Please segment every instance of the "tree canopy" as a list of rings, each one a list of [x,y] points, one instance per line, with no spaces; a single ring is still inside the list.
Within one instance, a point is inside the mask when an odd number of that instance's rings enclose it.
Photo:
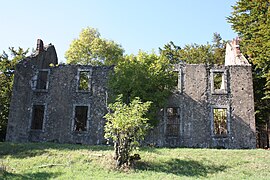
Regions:
[[[173,67],[169,60],[163,56],[159,56],[154,53],[149,54],[145,52],[140,51],[137,56],[133,55],[126,56],[124,60],[118,63],[116,67],[114,68],[114,72],[110,78],[109,82],[109,86],[112,94],[117,95],[122,94],[124,102],[128,104],[132,100],[136,97],[140,97],[143,102],[149,101],[153,102],[147,115],[150,120],[150,124],[156,124],[157,122],[155,118],[158,109],[164,106],[169,95],[176,89],[177,83],[177,75],[173,71]],[[115,96],[111,98],[115,100]]]
[[[251,1],[247,0],[239,0],[233,8],[232,14],[228,17],[228,21],[232,24],[232,29],[236,31],[241,39],[240,44],[241,42],[242,51],[246,56],[250,62],[256,66],[256,70],[261,71],[263,76],[266,80],[265,88],[266,88],[265,94],[265,98],[270,98],[270,0],[255,0]]]
[[[65,56],[67,60],[67,63],[72,64],[95,65],[111,65],[116,63],[117,61],[123,57],[124,50],[121,46],[113,41],[102,38],[98,30],[93,28],[88,27],[84,29],[83,28],[79,36],[79,38],[73,40],[68,50],[66,51]]]
[[[188,44],[183,47],[178,46],[173,43],[172,41],[166,44],[165,44],[163,49],[160,48],[161,53],[171,61],[171,63],[177,63],[182,62],[190,64],[224,64],[225,56],[226,41],[222,40],[220,34],[216,33],[214,33],[212,43],[213,41],[213,45],[208,43],[204,45],[200,45],[195,43],[193,44]]]
[[[259,121],[265,121],[269,119],[270,105],[270,1],[268,0],[240,0],[233,6],[233,10],[231,14],[228,18],[228,22],[232,24],[232,29],[237,32],[240,39],[240,46],[242,52],[253,65],[254,73],[253,72],[255,98],[256,120]]]

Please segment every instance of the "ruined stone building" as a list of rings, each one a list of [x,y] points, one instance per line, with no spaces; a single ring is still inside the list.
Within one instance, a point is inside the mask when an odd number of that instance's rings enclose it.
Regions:
[[[113,70],[112,67],[81,65],[58,65],[56,52],[53,45],[44,46],[42,41],[38,39],[38,46],[35,54],[23,60],[16,66],[14,84],[6,140],[16,142],[29,142],[49,141],[62,143],[105,144],[103,128],[105,123],[103,116],[107,113],[107,89],[106,84],[109,72]],[[168,106],[161,109],[159,125],[150,132],[145,141],[158,146],[183,147],[213,147],[236,148],[256,148],[255,128],[254,105],[251,66],[239,51],[238,39],[227,44],[225,65],[185,64],[177,64],[174,71],[178,73],[178,86],[176,91],[169,99]]]

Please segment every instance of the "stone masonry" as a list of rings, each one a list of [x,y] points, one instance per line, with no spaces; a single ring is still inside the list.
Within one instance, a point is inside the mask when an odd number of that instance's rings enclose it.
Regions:
[[[103,128],[105,123],[103,117],[107,111],[107,85],[108,75],[113,69],[112,67],[100,66],[64,65],[58,65],[56,52],[53,45],[44,46],[42,41],[38,39],[38,46],[35,54],[23,60],[16,66],[13,93],[11,103],[7,134],[6,140],[14,142],[34,142],[47,141],[63,143],[96,144],[105,144]],[[178,85],[173,95],[169,98],[168,105],[159,112],[160,123],[147,136],[145,143],[163,147],[195,147],[246,148],[256,148],[253,88],[251,66],[240,52],[237,39],[227,44],[226,59],[225,65],[179,64],[175,66],[175,71],[178,75]]]
[[[15,72],[15,76],[13,92],[10,109],[10,113],[8,125],[8,130],[6,140],[15,142],[44,141],[50,141],[64,143],[102,144],[104,142],[103,133],[104,120],[103,117],[106,110],[107,91],[106,88],[107,77],[111,67],[101,67],[73,65],[62,65],[51,67],[50,64],[57,64],[57,57],[55,49],[53,45],[48,46],[41,50],[38,43],[37,53],[31,57],[22,60],[17,66]],[[87,107],[86,131],[74,130],[74,120],[75,116],[74,112],[76,107]],[[34,107],[44,107],[43,118],[41,128],[37,127],[31,127],[34,116]],[[89,90],[78,90],[79,72],[89,72]],[[45,74],[47,77],[45,87],[37,88],[39,75],[43,72],[48,72]]]

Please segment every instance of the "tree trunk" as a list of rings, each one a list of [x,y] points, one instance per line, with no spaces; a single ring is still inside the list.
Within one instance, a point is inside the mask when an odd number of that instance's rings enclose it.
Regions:
[[[114,158],[116,161],[116,165],[118,168],[129,164],[129,153],[128,138],[123,138],[125,139],[118,138],[118,142],[114,142],[114,146],[115,152]]]

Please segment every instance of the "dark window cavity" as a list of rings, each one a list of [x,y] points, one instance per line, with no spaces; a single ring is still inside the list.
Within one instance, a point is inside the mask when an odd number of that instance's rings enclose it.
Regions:
[[[32,118],[31,129],[36,130],[42,130],[43,128],[44,114],[45,106],[43,105],[34,105],[32,111]]]
[[[48,71],[46,70],[40,70],[38,73],[37,84],[36,89],[42,90],[46,90],[48,87]]]
[[[227,131],[227,109],[225,108],[214,108],[213,110],[214,126],[214,133],[215,135],[226,136],[228,132]]]
[[[90,71],[80,71],[79,74],[79,85],[78,90],[83,91],[89,91],[90,89]]]
[[[74,131],[86,131],[87,129],[87,124],[88,110],[88,106],[76,106],[75,108],[74,127]]]
[[[166,111],[167,122],[166,129],[166,135],[172,137],[179,136],[180,130],[180,121],[179,112],[179,108],[173,107],[169,107],[171,108],[167,108]]]

